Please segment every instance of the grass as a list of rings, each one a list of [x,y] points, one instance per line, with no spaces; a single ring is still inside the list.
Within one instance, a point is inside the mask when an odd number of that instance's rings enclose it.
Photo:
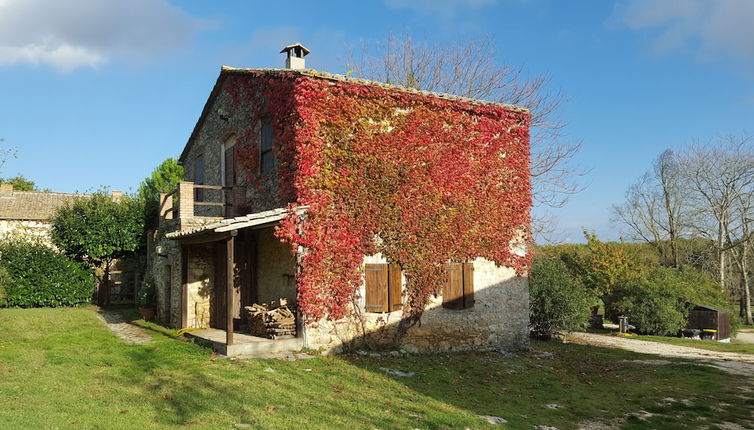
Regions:
[[[423,429],[490,428],[532,429],[532,425],[548,425],[563,429],[575,428],[586,421],[602,423],[611,428],[714,428],[726,421],[752,425],[753,379],[731,376],[712,368],[674,359],[669,365],[654,366],[635,361],[649,357],[625,351],[551,342],[534,342],[534,349],[551,353],[552,359],[528,353],[509,360],[498,353],[464,353],[373,357],[355,356],[317,356],[313,359],[289,362],[280,360],[215,360],[207,349],[173,337],[174,331],[152,326],[153,344],[138,346],[125,346],[105,328],[95,316],[96,309],[0,309],[0,428],[173,429],[234,429],[236,424],[248,424],[256,428],[314,429],[319,428],[419,428]],[[497,415],[510,421],[505,427],[485,423],[475,415]],[[416,372],[414,377],[390,376],[385,368]],[[640,409],[654,414],[643,419],[630,415]]]

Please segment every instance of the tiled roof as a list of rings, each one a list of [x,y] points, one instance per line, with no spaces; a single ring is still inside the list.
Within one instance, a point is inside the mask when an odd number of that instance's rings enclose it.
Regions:
[[[57,209],[77,199],[87,197],[87,194],[77,194],[46,192],[35,192],[2,190],[0,193],[0,219],[23,220],[47,220],[51,219]]]
[[[184,230],[175,231],[164,235],[170,239],[180,239],[198,235],[202,233],[210,233],[208,232],[220,233],[238,229],[264,225],[277,222],[287,217],[290,212],[294,211],[298,214],[303,214],[309,206],[300,206],[292,209],[281,208],[255,213],[233,218],[226,219],[219,221]]]

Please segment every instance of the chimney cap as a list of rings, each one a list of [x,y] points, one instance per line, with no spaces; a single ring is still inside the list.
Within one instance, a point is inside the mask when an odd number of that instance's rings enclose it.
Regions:
[[[296,44],[289,45],[284,47],[280,52],[281,53],[286,53],[290,56],[292,50],[295,54],[299,54],[298,53],[295,49],[296,48],[300,48],[302,53],[301,53],[300,57],[304,57],[305,56],[311,52],[308,48],[304,47],[301,43],[294,43]],[[298,56],[300,55],[295,55]]]

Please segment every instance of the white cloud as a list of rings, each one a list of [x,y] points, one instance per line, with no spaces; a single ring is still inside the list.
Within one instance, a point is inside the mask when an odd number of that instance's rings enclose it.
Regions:
[[[433,13],[445,16],[450,16],[454,14],[459,10],[472,10],[496,4],[498,0],[383,0],[388,7],[396,9],[411,9],[415,11],[426,13]]]
[[[624,0],[615,7],[614,22],[633,30],[646,30],[654,32],[653,46],[656,51],[663,52],[681,48],[690,48],[695,51],[702,57],[716,57],[722,55],[745,59],[754,59],[754,5],[753,0],[721,0],[717,1],[705,0]]]
[[[189,45],[195,34],[205,23],[191,17],[165,0],[71,0],[59,1],[37,0],[0,0],[0,67],[24,63],[49,66],[65,72],[81,67],[96,67],[113,59],[138,60],[148,59],[167,51]]]

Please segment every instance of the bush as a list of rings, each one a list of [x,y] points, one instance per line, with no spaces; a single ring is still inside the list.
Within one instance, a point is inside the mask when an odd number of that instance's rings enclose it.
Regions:
[[[6,292],[10,284],[11,280],[10,276],[8,272],[4,267],[0,267],[0,307],[5,306],[7,300],[7,296]]]
[[[46,307],[69,306],[90,302],[94,291],[94,276],[82,264],[71,261],[64,255],[55,252],[48,247],[40,243],[20,241],[0,242],[0,263],[9,275],[11,280],[5,288],[6,306],[33,307]]]
[[[136,306],[139,308],[154,308],[156,304],[156,293],[154,280],[150,277],[147,277],[143,282],[141,287],[138,292],[136,299]]]
[[[609,299],[610,307],[610,314],[622,314],[627,316],[630,324],[635,326],[638,333],[657,335],[674,335],[686,325],[689,311],[695,305],[701,304],[724,308],[728,307],[718,285],[706,275],[695,270],[680,270],[668,268],[653,268],[648,276],[628,280],[619,285]]]
[[[558,332],[571,331],[584,326],[589,319],[589,306],[594,298],[592,294],[588,292],[581,282],[571,275],[565,263],[561,260],[539,256],[534,259],[529,283],[530,289],[530,331],[532,336],[537,338],[548,339]]]

